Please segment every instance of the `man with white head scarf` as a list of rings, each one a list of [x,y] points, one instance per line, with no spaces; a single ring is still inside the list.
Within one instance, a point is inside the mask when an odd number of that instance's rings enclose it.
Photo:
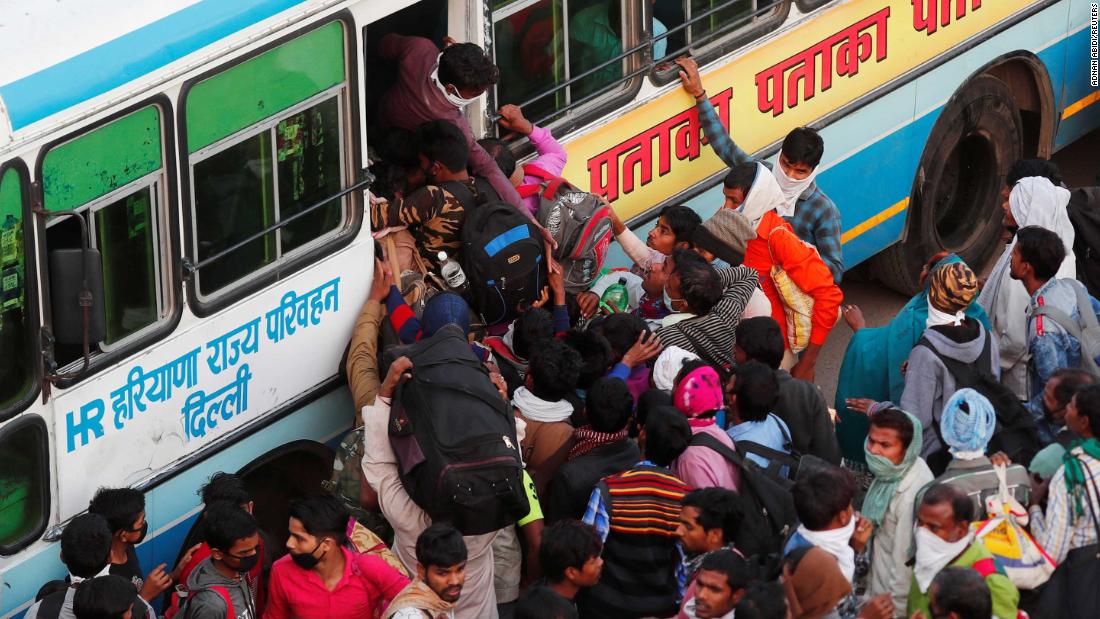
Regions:
[[[987,312],[999,345],[1002,381],[1021,399],[1028,399],[1027,377],[1028,367],[1027,309],[1030,297],[1022,283],[1011,278],[1009,266],[1012,250],[1016,243],[1015,231],[1026,226],[1037,226],[1056,232],[1065,244],[1067,256],[1060,266],[1056,278],[1076,278],[1076,267],[1073,255],[1074,230],[1069,219],[1066,208],[1071,194],[1066,188],[1055,186],[1048,178],[1035,176],[1020,179],[1011,190],[1004,218],[1006,227],[1012,230],[1014,236],[995,265],[977,301]]]
[[[837,320],[839,306],[844,294],[835,283],[827,265],[813,246],[799,239],[792,227],[779,215],[778,210],[785,200],[783,192],[771,171],[759,162],[738,164],[729,176],[753,179],[741,202],[737,201],[738,194],[734,191],[725,192],[726,198],[723,208],[744,219],[747,225],[730,227],[734,231],[741,230],[752,237],[744,239],[744,265],[758,272],[761,288],[771,304],[771,316],[780,326],[787,349],[782,366],[796,378],[812,381],[818,352]],[[794,326],[809,330],[808,343],[799,358],[791,349],[792,325],[773,273],[775,267],[781,270],[798,289],[813,300],[809,321],[796,322]],[[755,167],[755,175],[747,174],[749,167]]]

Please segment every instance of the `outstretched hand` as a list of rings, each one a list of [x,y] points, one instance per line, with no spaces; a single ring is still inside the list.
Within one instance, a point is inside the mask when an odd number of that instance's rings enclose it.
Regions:
[[[693,97],[698,99],[705,94],[705,90],[702,84],[697,65],[694,59],[687,57],[680,57],[674,62],[681,67],[678,75],[684,90]]]

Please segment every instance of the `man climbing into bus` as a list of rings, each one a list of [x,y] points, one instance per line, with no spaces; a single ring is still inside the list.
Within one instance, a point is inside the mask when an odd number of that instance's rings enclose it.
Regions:
[[[805,127],[799,127],[792,130],[783,141],[777,165],[767,162],[761,162],[771,170],[782,191],[783,201],[777,211],[793,228],[799,238],[815,246],[831,272],[835,282],[839,283],[844,272],[841,239],[841,218],[837,206],[816,184],[815,179],[824,149],[823,140],[815,130]],[[690,58],[680,58],[675,61],[682,69],[679,74],[683,87],[695,100],[706,138],[717,155],[731,168],[755,160],[734,142],[721,122],[703,87],[696,62]]]
[[[391,33],[379,40],[378,54],[381,59],[394,62],[398,68],[397,83],[382,97],[377,118],[384,127],[395,127],[413,131],[427,121],[446,120],[462,131],[470,152],[470,166],[475,174],[485,177],[504,201],[522,209],[523,203],[510,181],[500,170],[495,161],[477,142],[463,113],[464,108],[475,101],[491,86],[497,83],[499,72],[492,60],[480,47],[471,43],[456,43],[448,37],[442,52],[428,39]]]

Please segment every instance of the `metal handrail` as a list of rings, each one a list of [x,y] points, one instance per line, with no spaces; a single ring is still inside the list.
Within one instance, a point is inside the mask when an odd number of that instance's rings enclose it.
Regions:
[[[190,276],[194,274],[200,269],[220,260],[253,242],[323,207],[330,206],[332,202],[363,188],[373,182],[376,178],[364,169],[364,178],[334,195],[320,201],[303,210],[277,222],[214,254],[196,263],[185,257],[182,261],[183,266]]]

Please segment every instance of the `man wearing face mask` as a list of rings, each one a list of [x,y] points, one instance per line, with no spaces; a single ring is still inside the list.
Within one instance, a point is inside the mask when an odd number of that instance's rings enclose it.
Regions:
[[[815,179],[824,150],[823,140],[815,130],[805,127],[798,127],[791,131],[783,141],[776,165],[766,162],[760,162],[770,169],[782,192],[782,199],[777,211],[793,228],[800,239],[816,247],[832,274],[835,283],[839,283],[844,271],[841,240],[841,218],[838,208],[816,183]],[[681,58],[675,61],[682,68],[679,74],[683,88],[694,98],[706,137],[713,150],[730,168],[756,161],[733,141],[718,116],[703,87],[695,61],[690,58]]]
[[[1012,619],[1016,617],[1019,593],[982,541],[974,538],[970,528],[974,508],[971,499],[959,489],[946,484],[935,484],[926,491],[918,507],[915,539],[916,553],[914,570],[908,597],[907,617],[919,611],[926,618],[933,617],[929,607],[930,586],[938,573],[947,567],[965,567],[973,569],[983,576],[991,594],[993,614],[997,619]]]
[[[528,213],[514,187],[489,154],[477,143],[467,120],[463,115],[463,109],[475,101],[498,80],[499,71],[487,54],[477,45],[470,43],[455,43],[448,38],[443,53],[429,39],[392,33],[383,37],[378,43],[378,54],[381,59],[395,63],[398,67],[397,83],[380,100],[378,119],[383,126],[415,131],[422,123],[436,119],[448,121],[462,131],[470,152],[470,166],[474,174],[486,178],[503,200]]]
[[[207,507],[203,519],[205,537],[210,549],[210,555],[193,570],[187,580],[187,595],[180,614],[180,619],[258,619],[255,600],[246,575],[261,561],[259,528],[251,514],[229,501],[219,501]]]
[[[289,535],[286,545],[289,553],[274,564],[269,581],[268,600],[263,619],[360,619],[371,616],[388,605],[409,583],[408,579],[378,556],[353,553],[346,546],[346,530],[349,514],[340,501],[331,495],[322,495],[296,501],[290,505]]]

